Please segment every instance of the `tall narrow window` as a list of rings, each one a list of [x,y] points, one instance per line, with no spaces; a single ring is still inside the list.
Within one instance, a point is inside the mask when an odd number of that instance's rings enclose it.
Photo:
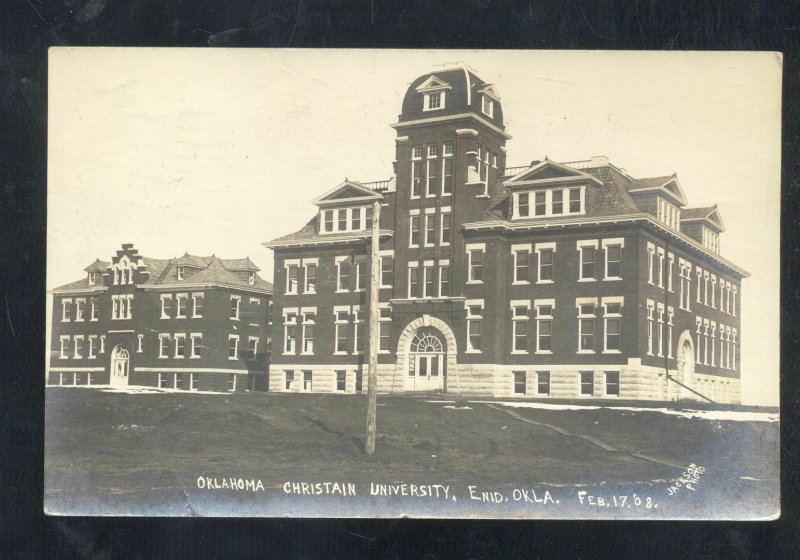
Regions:
[[[203,346],[202,345],[202,333],[190,333],[190,358],[201,358]]]
[[[381,256],[381,287],[391,287],[393,283],[393,256],[389,255],[385,256]]]
[[[452,157],[445,157],[442,162],[443,171],[442,194],[447,195],[452,194],[454,185],[454,176],[453,172],[454,168],[454,162]],[[447,148],[447,143],[444,148]],[[450,144],[451,148],[452,150],[452,144]]]
[[[311,392],[313,389],[313,372],[308,370],[303,370],[303,391],[307,392]]]
[[[595,280],[595,247],[591,246],[584,246],[580,248],[581,267],[580,270],[580,280]]]
[[[659,302],[657,305],[657,336],[656,340],[657,348],[657,354],[659,357],[663,357],[663,343],[664,321],[664,308],[663,304]]]
[[[294,371],[290,370],[284,371],[285,377],[284,379],[285,383],[285,390],[289,391],[294,389]]]
[[[240,309],[241,297],[237,295],[231,295],[230,303],[231,301],[230,310],[230,319],[235,320],[239,320],[240,316]]]
[[[73,359],[79,359],[83,358],[82,353],[81,355],[84,336],[82,335],[75,335],[73,338],[74,347],[73,348]]]
[[[657,250],[658,256],[656,263],[656,271],[659,289],[664,287],[663,279],[664,273],[664,250],[660,246]]]
[[[427,162],[427,171],[426,194],[427,197],[434,197],[437,193],[439,183],[439,160],[435,159],[429,159]],[[436,148],[436,146],[429,146],[429,150],[431,148]]]
[[[186,318],[187,309],[188,305],[188,293],[181,293],[176,295],[176,318]]]
[[[323,232],[332,232],[334,228],[334,214],[333,210],[325,210],[323,213]]]
[[[160,294],[161,309],[160,318],[163,319],[170,319],[170,305],[172,297],[172,294]]]
[[[173,338],[175,342],[175,351],[174,358],[185,358],[186,356],[185,350],[186,346],[186,337],[185,333],[175,333]]]
[[[339,392],[344,392],[346,389],[346,371],[338,370],[336,372],[336,390]]]
[[[70,322],[70,316],[71,302],[72,302],[71,298],[64,298],[61,300],[62,306],[62,317],[61,322]]]
[[[197,292],[192,294],[193,304],[193,310],[192,314],[193,318],[201,318],[202,316],[204,300],[204,293]]]
[[[296,311],[284,311],[284,354],[295,354],[297,350],[297,329],[298,315]]]
[[[335,314],[335,344],[334,353],[339,354],[346,354],[348,344],[349,309],[345,308],[336,308],[334,312]]]
[[[228,356],[229,360],[234,360],[238,359],[238,349],[239,335],[229,335],[229,339]]]
[[[391,312],[391,308],[387,307],[381,307],[379,311],[379,352],[390,352],[390,340],[392,323]]]
[[[564,210],[563,209],[563,194],[564,194],[563,190],[554,190],[551,192],[552,198],[552,208],[551,210],[553,215],[558,215],[563,214]]]
[[[512,302],[512,353],[527,353],[528,350],[529,302]]]
[[[538,282],[552,282],[554,278],[553,267],[554,269],[554,256],[555,250],[551,248],[547,248],[539,249],[537,244],[538,264]]]
[[[710,352],[711,358],[710,357],[711,362],[710,365],[715,368],[716,364],[716,352],[717,344],[716,346],[717,331],[717,327],[716,322],[712,321],[710,324],[710,328],[711,348]]]
[[[614,298],[603,298],[604,316],[604,352],[609,353],[615,353],[621,351],[621,336],[620,336],[622,312],[622,306],[621,302],[612,300]]]
[[[410,215],[410,240],[409,247],[419,247],[421,239],[420,227],[420,223],[421,217],[418,215]]]
[[[526,373],[523,371],[513,371],[514,381],[514,394],[525,395],[526,393]]]
[[[702,364],[702,320],[700,317],[696,317],[696,341],[695,346],[696,364]]]
[[[98,315],[99,311],[98,298],[94,297],[90,297],[90,321],[98,321]]]
[[[578,309],[579,343],[578,349],[579,353],[594,353],[595,349],[594,335],[595,331],[595,302],[580,303],[580,299],[577,305]]]
[[[426,264],[423,268],[423,297],[428,298],[436,297],[435,269],[434,266]]]
[[[613,371],[605,371],[606,389],[606,395],[611,396],[620,396],[619,372]]]
[[[537,349],[537,353],[552,353],[552,332],[553,310],[553,305],[549,303],[536,304]]]
[[[530,214],[530,205],[529,201],[530,195],[529,193],[519,193],[517,200],[517,217],[528,217]]]
[[[605,246],[605,277],[607,280],[612,279],[618,279],[622,277],[621,270],[622,246],[623,245],[614,243],[615,244],[609,244]]]
[[[346,257],[340,260],[337,260],[336,264],[337,270],[337,292],[345,292],[350,290],[350,265],[349,258]]]
[[[484,246],[473,246],[467,245],[468,265],[468,283],[483,283],[483,260]]]
[[[286,266],[286,294],[298,294],[298,284],[299,266],[295,264],[291,264]]]
[[[538,371],[537,374],[537,395],[550,395],[550,371]]]
[[[477,301],[469,301],[465,302],[466,308],[467,334],[467,352],[481,352],[482,344],[482,324],[483,300]]]
[[[165,333],[159,333],[159,358],[168,358],[169,347],[170,339],[170,335]]]
[[[440,215],[440,244],[444,246],[445,245],[449,245],[451,238],[451,213],[442,208],[442,212]]]
[[[346,231],[347,229],[348,219],[347,215],[349,210],[342,208],[337,210],[337,225],[338,231]]]
[[[409,274],[408,291],[408,297],[413,298],[420,297],[420,271],[417,264],[416,266],[411,266],[411,263],[409,263],[408,274]]]
[[[305,282],[304,289],[304,293],[316,293],[316,280],[317,264],[314,262],[310,262],[308,263],[304,263],[304,270],[305,268],[304,277],[305,275],[304,282]]]
[[[439,297],[450,297],[450,269],[449,264],[443,264],[442,265],[440,261],[439,272]]]
[[[315,325],[316,314],[315,310],[302,311],[302,354],[312,355],[314,352],[314,347]]]
[[[435,214],[425,214],[425,246],[432,246],[435,244],[436,240]]]
[[[534,210],[535,216],[543,216],[547,214],[546,192],[541,191],[534,193]]]
[[[667,309],[667,358],[673,358],[673,354],[672,350],[673,346],[673,336],[674,314],[674,309],[671,305]]]
[[[356,291],[365,291],[367,284],[367,268],[368,262],[365,260],[359,260],[355,262],[356,266]]]
[[[351,229],[355,231],[361,230],[361,224],[362,220],[361,218],[362,212],[361,214],[362,208],[354,208],[350,211],[352,212],[351,219]]]
[[[703,322],[703,364],[708,366],[709,360],[709,333],[710,323],[706,318]]]
[[[648,242],[647,246],[648,256],[647,264],[648,272],[648,283],[652,285],[654,282],[654,262],[655,248],[653,244]]]
[[[648,349],[647,353],[652,356],[654,353],[654,328],[655,310],[655,306],[653,300],[647,300],[647,341]]]
[[[353,310],[354,332],[354,337],[355,341],[354,352],[356,354],[363,354],[365,350],[366,329],[365,326],[365,313],[355,306]]]
[[[569,196],[569,214],[581,213],[581,188],[573,188],[568,190]]]
[[[418,198],[421,196],[423,175],[424,163],[423,161],[412,161],[412,197]]]
[[[529,283],[530,251],[531,250],[527,249],[518,249],[513,251],[514,263],[514,270],[513,283]]]
[[[667,258],[668,256],[667,272],[666,270],[667,276],[667,289],[669,292],[673,292],[673,280],[674,260],[674,256],[672,253],[668,253]]]
[[[83,307],[85,303],[85,298],[75,298],[75,322],[84,322],[84,311]]]

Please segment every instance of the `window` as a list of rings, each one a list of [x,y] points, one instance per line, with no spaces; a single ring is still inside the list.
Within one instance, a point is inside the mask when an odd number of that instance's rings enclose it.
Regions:
[[[190,351],[190,358],[202,358],[202,333],[190,333],[190,342],[191,346]]]
[[[619,372],[611,371],[606,371],[605,373],[606,387],[605,385],[606,391],[605,391],[607,396],[619,396],[620,394],[619,378],[620,376]]]
[[[595,327],[595,315],[596,299],[592,298],[579,298],[576,303],[578,310],[579,342],[578,349],[578,353],[594,353],[595,349],[594,339]]]
[[[734,317],[737,313],[736,309],[737,293],[737,286],[733,286],[732,289],[732,299],[731,306],[732,310],[731,312]]]
[[[652,285],[654,284],[654,263],[655,247],[652,243],[648,242],[647,244],[648,258],[647,262],[648,272],[648,283]]]
[[[365,350],[366,331],[365,324],[365,313],[360,310],[360,306],[353,306],[353,311],[352,311],[354,326],[353,325],[355,342],[354,349],[354,354],[363,354]]]
[[[365,291],[367,284],[367,264],[368,264],[366,260],[358,260],[355,262],[356,272],[356,282],[355,291]]]
[[[715,356],[716,354],[716,350],[717,324],[713,320],[710,324],[711,335],[710,333],[711,341],[711,348],[710,352],[711,358],[711,366],[714,367],[716,366],[716,360]]]
[[[482,95],[482,112],[488,116],[493,117],[494,105],[494,101],[486,95]]]
[[[703,364],[708,365],[709,361],[708,357],[709,351],[709,332],[710,324],[708,320],[704,318],[703,323]]]
[[[346,354],[348,343],[349,308],[345,307],[338,307],[334,309],[335,319],[335,343],[334,354]]]
[[[691,278],[691,264],[681,258],[679,261],[679,266],[680,288],[679,308],[689,311],[690,310]]]
[[[465,300],[467,328],[467,353],[477,353],[481,352],[481,346],[482,342],[481,335],[483,300]]]
[[[564,194],[563,190],[551,190],[552,201],[551,212],[554,215],[558,215],[563,214],[563,204]]]
[[[97,278],[97,273],[95,272],[89,272],[88,275],[88,282],[90,286],[92,286],[96,284]]]
[[[75,335],[73,338],[73,345],[74,343],[73,352],[73,359],[82,359],[83,357],[81,353],[82,352],[82,348],[84,337],[83,335]]]
[[[482,244],[468,244],[466,247],[468,258],[468,283],[483,283],[483,254],[486,246]]]
[[[716,309],[716,298],[715,298],[717,283],[717,279],[716,275],[711,275],[711,307],[715,309]]]
[[[648,349],[647,353],[652,356],[654,352],[654,342],[653,338],[654,330],[655,308],[654,301],[649,299],[647,301],[647,337]]]
[[[729,345],[729,350],[731,351],[730,360],[730,367],[732,370],[736,370],[737,352],[737,329],[733,328],[728,335],[732,338],[731,345]]]
[[[410,247],[419,247],[420,243],[420,221],[421,217],[418,215],[410,215]]]
[[[435,214],[426,214],[424,218],[425,218],[425,246],[434,246],[436,239]]]
[[[237,388],[237,374],[229,374],[228,379],[228,391],[231,392],[235,392]]]
[[[582,213],[582,188],[572,188],[568,190],[569,200],[569,214],[575,214]]]
[[[308,370],[303,370],[303,391],[310,392],[312,391],[313,372]]]
[[[347,216],[349,209],[336,209],[337,223],[337,231],[347,231],[348,218]]]
[[[116,320],[127,319],[132,319],[132,306],[133,294],[112,295],[112,319]]]
[[[537,395],[550,395],[550,371],[538,371],[537,374]]]
[[[536,250],[538,263],[537,274],[538,275],[537,282],[540,283],[549,283],[553,282],[554,276],[554,263],[555,243],[547,244],[542,244],[536,243]]]
[[[674,309],[671,305],[667,309],[667,357],[672,359],[673,355],[672,351],[673,343],[673,335],[674,313]]]
[[[621,265],[622,255],[622,251],[624,244],[624,238],[618,238],[614,239],[603,239],[602,244],[605,254],[605,280],[616,280],[622,277]]]
[[[516,202],[516,211],[515,216],[522,218],[530,216],[530,193],[518,193],[515,198]]]
[[[68,335],[61,335],[59,338],[60,346],[59,359],[67,359],[68,357],[67,352],[67,348],[69,344],[70,338]]]
[[[440,183],[438,178],[439,174],[438,172],[439,168],[439,160],[435,159],[428,159],[427,164],[426,193],[426,197],[432,197],[436,195]],[[429,146],[429,157],[436,157],[435,150],[437,146]],[[430,154],[432,148],[434,151],[434,155]]]
[[[703,271],[703,304],[708,305],[709,281],[710,275],[708,271]]]
[[[289,391],[293,389],[294,381],[294,371],[290,370],[284,371],[285,390]]]
[[[304,262],[304,293],[308,293],[312,294],[316,293],[316,275],[317,265],[316,261],[314,262]]]
[[[240,316],[240,309],[241,297],[237,295],[231,295],[230,302],[230,320],[239,320]]]
[[[88,351],[87,358],[92,359],[96,359],[96,355],[95,353],[96,349],[96,345],[97,335],[88,335]],[[140,337],[140,343],[142,342]],[[140,348],[141,348],[141,344],[140,344]]]
[[[547,214],[547,197],[546,192],[540,191],[534,194],[534,210],[536,216],[543,216]]]
[[[336,257],[337,279],[337,292],[345,292],[349,291],[349,286],[350,282],[349,278],[350,274],[350,266],[349,257]]]
[[[75,298],[75,322],[84,322],[83,306],[85,303],[85,298]]]
[[[294,310],[284,310],[284,354],[295,354],[297,350],[297,329],[298,313]]]
[[[286,273],[286,285],[285,294],[298,294],[298,288],[299,266],[296,261],[285,263]]]
[[[696,317],[696,342],[695,346],[696,362],[698,364],[702,364],[702,344],[701,346],[702,338],[702,320],[700,317]]]
[[[159,373],[158,376],[158,384],[159,388],[165,389],[170,388],[169,385],[169,379],[168,374],[164,373]]]
[[[444,108],[444,98],[445,94],[444,90],[439,92],[434,92],[424,94],[424,111],[435,110]]]
[[[192,314],[193,318],[201,318],[203,309],[204,299],[204,293],[197,292],[192,294],[193,305],[193,309]]]
[[[175,349],[174,358],[185,358],[186,356],[185,352],[186,342],[186,335],[183,333],[177,333],[173,336],[175,344]]]
[[[440,216],[440,244],[443,246],[449,245],[451,238],[451,217],[450,208],[442,208]]]
[[[346,371],[336,371],[336,390],[343,393],[346,389]]]
[[[90,300],[90,321],[98,321],[98,298],[92,297]]]
[[[432,298],[436,296],[435,269],[433,265],[433,261],[426,261],[423,270],[423,298]]]
[[[333,226],[334,222],[333,210],[324,210],[322,213],[322,225],[323,223],[322,230],[324,232],[332,232],[334,228]]]
[[[617,353],[621,351],[621,335],[620,337],[623,298],[609,297],[603,297],[602,302],[604,310],[604,353]]]
[[[528,353],[529,314],[530,303],[527,301],[511,301],[512,323],[512,353]]]
[[[198,378],[200,376],[196,373],[190,373],[189,376],[189,390],[192,391],[197,391],[198,389]]]
[[[417,262],[410,262],[408,265],[409,282],[408,283],[408,295],[409,299],[417,297],[420,297],[420,279],[419,275],[420,273]]]
[[[673,292],[673,281],[674,259],[674,254],[668,252],[667,257],[668,262],[667,269],[667,289],[669,292]]]
[[[453,142],[447,142],[443,144],[443,157],[445,157],[452,156],[454,152],[454,146]]]
[[[176,294],[176,318],[186,318],[186,313],[188,298],[188,294],[184,293],[182,294]]]
[[[419,198],[421,195],[421,188],[423,176],[424,162],[420,161],[412,161],[412,198]],[[417,148],[422,149],[419,147],[415,147],[415,152]]]
[[[228,335],[229,342],[228,353],[228,358],[231,360],[236,360],[238,357],[238,349],[239,335]]]
[[[391,287],[393,283],[393,255],[383,255],[380,257],[381,287]]]
[[[439,272],[439,297],[450,297],[450,272],[449,261],[440,261]]]
[[[586,396],[586,395],[590,396],[594,395],[594,372],[590,371],[581,371],[580,374],[580,394]]]
[[[659,357],[663,357],[663,344],[664,322],[664,307],[663,303],[656,303],[657,323],[657,337],[656,341],[657,347],[657,354]]]
[[[302,348],[301,353],[310,355],[314,353],[314,343],[316,308],[302,309],[302,311]]]
[[[252,337],[252,336],[248,338],[248,359],[251,361],[256,361],[258,352],[258,347],[259,337]]]
[[[595,280],[595,259],[596,241],[593,241],[594,245],[579,245],[580,257],[580,272],[579,281]]]
[[[664,285],[663,283],[664,269],[664,255],[665,257],[664,249],[658,246],[657,250],[658,258],[656,262],[657,265],[656,272],[658,280],[658,287],[663,289]]]
[[[530,245],[525,245],[523,246],[512,246],[514,265],[513,284],[527,284],[529,281],[530,255]]]
[[[552,328],[554,300],[535,300],[536,314],[537,342],[536,353],[552,353]]]
[[[513,371],[514,381],[514,394],[526,395],[526,373],[523,371]]]
[[[177,269],[177,280],[181,281],[184,280],[185,276],[185,267],[183,266],[178,266]]]
[[[452,194],[454,185],[454,162],[452,157],[447,157],[448,155],[452,155],[452,143],[445,144],[445,152],[446,152],[448,144],[450,146],[451,154],[444,153],[446,158],[442,160],[442,195],[448,195]]]
[[[391,308],[387,307],[381,307],[379,310],[379,352],[390,352],[390,339],[392,323],[391,322]]]
[[[159,336],[159,358],[168,358],[168,350],[170,339],[170,335],[162,332]]]

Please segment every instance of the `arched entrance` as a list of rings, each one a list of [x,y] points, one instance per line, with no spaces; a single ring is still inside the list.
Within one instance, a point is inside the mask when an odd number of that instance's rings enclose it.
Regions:
[[[129,382],[130,354],[128,350],[121,345],[117,345],[113,350],[111,354],[110,385],[115,386],[127,386]]]
[[[424,313],[407,324],[400,335],[396,354],[397,358],[391,384],[392,390],[423,391],[450,390],[454,378],[458,379],[457,364],[457,343],[453,331],[445,321]]]
[[[683,386],[675,384],[668,384],[668,392],[670,400],[689,398],[695,395],[689,391],[684,387],[690,387],[694,388],[694,372],[695,356],[692,338],[690,333],[687,329],[681,335],[678,342],[678,350],[677,369],[675,377]]]
[[[425,327],[415,332],[412,338],[409,351],[408,373],[405,384],[406,390],[419,391],[435,391],[444,389],[444,379],[446,366],[445,357],[445,345],[442,340],[442,333],[431,327]]]

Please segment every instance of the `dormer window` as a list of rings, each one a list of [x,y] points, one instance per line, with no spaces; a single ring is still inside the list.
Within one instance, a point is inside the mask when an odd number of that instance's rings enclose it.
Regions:
[[[333,210],[322,210],[320,213],[320,233],[350,232],[353,231],[363,231],[371,226],[371,209],[364,206],[352,208],[340,208]]]
[[[494,101],[488,95],[482,95],[482,112],[488,116],[494,118]]]
[[[534,217],[555,217],[585,214],[585,186],[576,187],[529,191],[515,192],[513,198],[512,219],[520,219]]]
[[[96,272],[89,272],[88,275],[88,282],[90,286],[92,286],[96,284]]]
[[[424,111],[429,111],[434,110],[443,109],[445,105],[445,91],[438,91],[424,94]]]
[[[250,271],[248,277],[248,284],[250,285],[254,285],[255,283],[255,272]]]
[[[658,220],[676,230],[680,229],[680,209],[676,206],[665,200],[664,198],[658,197],[657,200],[657,216]]]
[[[703,245],[714,253],[719,254],[719,234],[704,225],[702,228],[702,241]]]
[[[184,280],[185,274],[185,267],[183,266],[178,266],[177,269],[177,280],[182,281],[180,280]]]

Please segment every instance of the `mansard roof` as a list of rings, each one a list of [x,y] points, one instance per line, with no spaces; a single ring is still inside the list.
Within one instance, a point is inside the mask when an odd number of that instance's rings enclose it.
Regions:
[[[334,233],[320,234],[316,233],[316,224],[317,216],[315,216],[299,231],[273,239],[273,240],[262,243],[263,247],[270,248],[309,246],[313,246],[337,244],[342,244],[367,241],[371,236],[371,230],[349,232],[338,234]],[[393,236],[393,230],[383,229],[379,231],[381,238]]]
[[[714,228],[719,232],[725,232],[725,227],[718,209],[717,204],[707,207],[685,208],[681,210],[681,222],[694,222],[698,221],[705,222]]]
[[[255,284],[249,284],[247,277],[236,273],[247,272],[255,273],[260,270],[248,257],[237,259],[220,259],[214,255],[203,257],[185,253],[182,257],[167,259],[157,259],[136,255],[139,271],[144,274],[144,279],[136,282],[136,286],[143,286],[213,284],[237,287],[250,290],[254,289],[264,292],[272,292],[272,284],[262,279],[256,273]],[[55,288],[52,292],[63,293],[89,291],[102,291],[105,286],[101,283],[90,285],[87,277]],[[107,273],[112,264],[98,259],[84,270],[88,272],[98,272]],[[178,266],[182,266],[198,269],[195,273],[178,280],[177,271]],[[132,250],[132,246],[126,245],[123,252],[118,251],[117,262],[124,252]]]

